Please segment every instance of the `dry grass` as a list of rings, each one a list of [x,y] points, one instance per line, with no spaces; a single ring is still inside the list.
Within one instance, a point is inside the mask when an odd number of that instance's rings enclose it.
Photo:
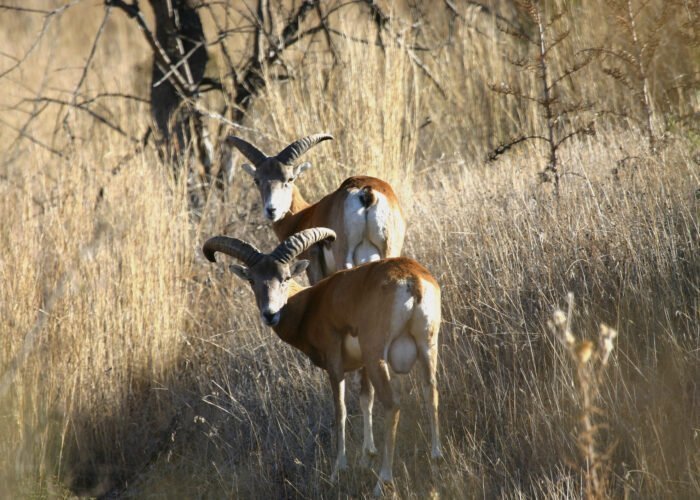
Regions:
[[[534,146],[521,147],[494,163],[484,164],[485,153],[517,130],[542,124],[534,111],[489,92],[486,84],[515,76],[501,54],[521,49],[471,9],[462,8],[452,45],[439,49],[429,61],[448,97],[443,97],[399,48],[379,49],[346,41],[337,43],[341,61],[333,70],[323,54],[310,54],[292,82],[272,84],[252,108],[246,125],[257,131],[246,136],[272,151],[299,135],[327,130],[337,138],[308,154],[314,166],[299,183],[313,200],[351,174],[370,173],[394,182],[410,218],[405,253],[424,263],[443,285],[443,322],[439,379],[446,462],[431,466],[427,423],[413,379],[405,380],[395,468],[397,493],[402,497],[581,497],[585,482],[576,463],[577,390],[566,355],[547,331],[546,320],[570,290],[577,296],[575,331],[593,331],[603,321],[621,333],[605,375],[598,404],[609,426],[598,435],[603,446],[618,442],[610,461],[613,496],[692,498],[700,495],[700,256],[698,139],[686,128],[674,128],[657,156],[649,156],[644,136],[632,125],[600,118],[597,135],[574,142],[562,150],[563,175],[559,201],[536,179],[546,156]],[[76,144],[63,159],[17,134],[29,115],[14,109],[1,116],[2,166],[0,170],[0,376],[8,372],[32,329],[37,333],[0,404],[0,482],[12,496],[120,493],[126,497],[358,497],[370,494],[374,473],[353,465],[337,486],[330,484],[332,404],[324,375],[260,325],[250,292],[222,268],[205,263],[198,248],[206,237],[226,231],[268,247],[274,239],[261,220],[251,181],[238,173],[224,200],[211,196],[196,219],[189,211],[185,181],[172,178],[151,149],[126,158],[134,148],[130,141],[75,111],[67,119]],[[73,91],[102,7],[81,3],[55,23],[24,66],[3,79],[2,107],[39,93],[57,96]],[[134,26],[113,15],[83,90],[144,93],[144,50]],[[669,76],[697,72],[697,49],[680,44],[671,31],[652,74],[657,89],[670,89]],[[23,54],[41,25],[40,17],[0,12],[2,51]],[[576,91],[605,107],[631,105],[628,97],[592,65],[576,82]],[[580,46],[600,42],[615,31],[599,5],[579,13],[571,39]],[[145,104],[110,98],[103,105],[130,135],[142,134],[148,121]],[[55,106],[27,125],[26,132],[51,148],[68,144]],[[658,122],[697,111],[697,90],[671,99],[659,90]],[[349,386],[348,452],[351,465],[359,458],[362,430],[358,391]],[[673,49],[695,57],[662,57]],[[0,71],[11,63],[0,57]]]

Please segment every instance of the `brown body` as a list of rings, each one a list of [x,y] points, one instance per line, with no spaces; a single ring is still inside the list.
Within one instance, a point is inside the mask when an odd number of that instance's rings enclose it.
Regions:
[[[327,371],[333,393],[335,406],[337,455],[332,479],[337,478],[338,471],[347,467],[345,447],[345,372],[362,369],[360,401],[364,420],[363,463],[376,452],[372,429],[372,409],[375,390],[386,412],[383,460],[375,493],[381,494],[384,483],[393,481],[393,455],[399,412],[398,402],[390,382],[392,373],[408,373],[417,361],[420,368],[419,375],[429,415],[432,439],[432,457],[442,457],[438,425],[437,348],[441,314],[440,286],[426,268],[414,260],[401,257],[372,262],[335,273],[306,289],[293,281],[309,264],[307,260],[295,260],[299,255],[318,244],[329,245],[336,237],[336,233],[329,228],[310,228],[286,238],[271,254],[265,254],[243,241],[224,236],[209,238],[202,251],[210,261],[215,261],[215,252],[223,252],[236,258],[248,266],[231,265],[230,269],[251,285],[264,324],[271,326],[280,338],[303,352],[318,366]]]
[[[308,161],[296,166],[297,159],[314,145],[333,138],[330,134],[317,134],[297,140],[276,155],[268,156],[252,144],[236,136],[229,136],[226,140],[227,146],[238,148],[253,164],[243,164],[241,168],[252,177],[260,193],[263,216],[272,222],[275,233],[282,240],[297,232],[314,227],[325,227],[334,230],[337,235],[337,242],[332,248],[315,246],[309,249],[305,255],[311,262],[306,272],[312,284],[340,269],[347,269],[366,262],[400,256],[405,233],[405,222],[397,197],[389,184],[379,179],[366,176],[351,177],[345,180],[337,190],[313,204],[309,204],[301,195],[295,184],[296,179],[312,165]]]
[[[305,353],[315,364],[328,372],[336,406],[337,456],[334,475],[346,466],[345,449],[345,430],[344,373],[362,368],[361,404],[364,420],[363,462],[376,452],[373,439],[371,417],[374,389],[386,412],[385,444],[379,482],[374,493],[381,493],[383,483],[392,481],[394,445],[399,416],[399,403],[390,383],[391,373],[408,373],[418,360],[420,370],[419,374],[430,419],[433,457],[441,457],[438,418],[438,395],[436,382],[437,346],[441,318],[439,285],[430,273],[416,261],[401,257],[364,264],[349,270],[340,271],[308,288],[295,287],[281,312],[280,321],[273,329],[281,339]]]
[[[343,372],[355,370],[363,366],[367,354],[384,359],[386,346],[390,346],[392,333],[404,334],[406,325],[392,325],[391,308],[395,301],[404,299],[401,293],[414,299],[416,305],[422,305],[426,286],[431,287],[438,300],[432,304],[437,308],[431,312],[435,321],[426,332],[417,332],[416,342],[424,343],[426,347],[434,345],[438,331],[440,318],[439,286],[433,277],[422,265],[411,259],[399,257],[361,265],[353,269],[340,271],[310,287],[304,288],[298,286],[290,292],[287,304],[283,307],[279,324],[273,328],[280,338],[305,353],[317,366],[327,369],[342,361]],[[358,339],[363,357],[359,358],[348,355],[343,349],[343,340],[348,335]]]

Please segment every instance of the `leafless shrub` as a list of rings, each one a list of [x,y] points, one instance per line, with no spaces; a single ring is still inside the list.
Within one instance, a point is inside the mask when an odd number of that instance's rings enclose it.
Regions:
[[[582,52],[576,53],[571,61],[558,60],[559,47],[567,42],[571,29],[567,26],[568,16],[564,10],[556,10],[548,15],[542,2],[538,0],[523,0],[516,3],[519,10],[528,17],[534,26],[534,34],[515,28],[512,23],[501,23],[497,26],[505,34],[523,42],[525,46],[525,55],[516,59],[510,58],[509,62],[515,70],[531,73],[539,88],[534,91],[504,82],[489,84],[491,90],[504,96],[512,96],[521,103],[534,105],[544,116],[544,128],[515,138],[502,144],[489,154],[489,160],[493,160],[518,144],[528,141],[539,141],[544,143],[548,151],[548,162],[540,174],[543,182],[554,182],[554,193],[558,198],[561,172],[560,148],[568,141],[580,135],[590,135],[595,133],[594,121],[582,122],[578,119],[582,112],[592,109],[592,104],[579,99],[568,98],[564,86],[580,71],[590,64],[592,57]],[[563,68],[557,72],[556,66]]]
[[[660,133],[657,129],[657,121],[652,88],[651,73],[659,46],[665,41],[670,20],[685,9],[684,2],[669,1],[661,3],[658,12],[654,13],[651,3],[647,1],[637,2],[633,0],[615,0],[607,4],[613,18],[619,29],[619,36],[611,42],[609,47],[591,50],[601,54],[601,67],[603,72],[631,93],[637,109],[624,109],[610,112],[635,122],[640,125],[645,134],[650,152],[655,153]]]
[[[409,225],[404,253],[423,263],[440,282],[443,297],[441,422],[445,430],[445,463],[429,468],[423,454],[427,431],[412,404],[404,405],[396,456],[398,497],[575,498],[584,490],[586,464],[577,447],[579,402],[575,366],[547,329],[548,307],[570,289],[577,294],[577,330],[594,332],[602,318],[621,332],[593,405],[606,411],[592,416],[597,457],[607,455],[608,435],[618,443],[610,457],[609,495],[648,498],[696,498],[700,495],[698,437],[700,378],[698,315],[699,264],[697,137],[675,128],[673,145],[649,156],[646,135],[607,115],[598,116],[596,136],[571,141],[557,151],[563,173],[576,172],[558,200],[545,196],[532,175],[548,162],[548,148],[523,147],[484,167],[482,157],[500,138],[531,130],[547,135],[541,105],[490,91],[484,82],[494,81],[541,94],[534,73],[509,64],[500,54],[521,61],[525,43],[494,27],[511,19],[513,32],[535,28],[507,2],[416,2],[393,4],[377,1],[389,19],[380,33],[365,2],[327,20],[348,37],[331,34],[337,63],[321,31],[285,53],[265,74],[265,85],[252,100],[241,123],[233,123],[231,103],[224,114],[220,89],[200,94],[197,104],[216,143],[216,123],[240,129],[272,151],[283,138],[331,128],[337,140],[317,153],[302,190],[317,200],[349,175],[364,173],[390,180],[403,204]],[[3,77],[0,98],[0,375],[9,374],[0,427],[0,484],[6,497],[67,496],[290,498],[364,497],[374,472],[353,465],[338,487],[328,482],[333,416],[325,380],[260,325],[250,294],[224,271],[202,265],[201,245],[206,236],[223,232],[266,246],[273,243],[246,184],[234,182],[223,196],[207,196],[196,220],[187,201],[187,185],[143,138],[150,124],[151,49],[133,21],[113,7],[94,46],[107,9],[96,2],[3,0],[0,14],[0,74],[24,61]],[[698,109],[690,91],[673,100],[673,83],[697,72],[698,57],[671,57],[668,53],[698,54],[672,30],[669,43],[661,44],[650,74],[658,121],[691,115]],[[557,73],[578,47],[603,46],[617,28],[600,0],[585,5],[551,65]],[[562,93],[619,110],[631,104],[631,96],[590,64],[560,86]],[[246,60],[253,31],[228,35],[226,45],[235,67]],[[233,85],[218,45],[211,45],[206,76]],[[362,438],[358,399],[348,398],[348,438],[354,450]],[[248,18],[216,16],[224,31],[250,26],[258,2],[249,2]],[[301,2],[269,0],[278,28],[290,10]],[[199,9],[208,43],[218,40],[214,22],[205,5]],[[94,250],[89,241],[102,220],[110,227]],[[313,26],[318,14],[311,10],[300,29]],[[619,182],[611,182],[610,168],[618,163]],[[215,0],[210,7],[220,13],[227,3]],[[549,0],[547,9],[573,3]],[[5,10],[11,4],[39,12]],[[421,388],[408,379],[408,394]]]

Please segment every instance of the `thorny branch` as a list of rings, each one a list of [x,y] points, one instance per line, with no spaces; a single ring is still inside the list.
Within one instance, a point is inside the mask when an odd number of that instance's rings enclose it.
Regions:
[[[25,99],[24,102],[42,102],[50,104],[55,104],[68,107],[79,110],[86,113],[99,122],[135,143],[139,143],[139,139],[132,136],[121,127],[95,111],[89,108],[83,103],[73,102],[56,98],[42,97],[31,99]]]
[[[519,144],[529,140],[541,140],[547,142],[548,140],[546,137],[538,135],[524,135],[505,143],[500,145],[486,156],[489,161],[494,161],[501,155],[505,153],[513,147]]]

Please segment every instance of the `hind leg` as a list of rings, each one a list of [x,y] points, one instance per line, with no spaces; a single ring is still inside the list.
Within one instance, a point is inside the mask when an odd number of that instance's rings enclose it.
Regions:
[[[385,410],[385,423],[383,453],[382,463],[377,484],[374,491],[375,496],[381,496],[384,490],[384,486],[393,482],[393,462],[396,434],[400,414],[399,403],[392,390],[388,366],[385,360],[377,359],[365,364],[365,368],[367,372],[369,379],[374,386],[378,397],[381,402]]]
[[[365,215],[365,209],[357,191],[349,194],[345,201],[343,218],[346,240],[346,245],[344,267],[348,269],[355,266],[355,251],[357,246],[362,242],[366,224]]]
[[[418,355],[420,363],[420,378],[424,400],[429,417],[429,421],[431,430],[432,450],[432,458],[440,458],[443,456],[440,439],[438,412],[438,401],[439,397],[437,387],[436,375],[437,367],[437,345],[432,345],[424,344],[418,346]]]
[[[369,465],[370,456],[374,456],[378,453],[374,442],[372,424],[372,412],[374,397],[374,388],[371,383],[364,367],[361,371],[361,380],[360,403],[362,409],[364,430],[363,441],[362,454],[360,462],[364,467]]]
[[[366,240],[364,240],[356,247],[353,258],[354,265],[358,265],[363,264],[369,262],[377,261],[381,259],[381,255],[377,248]]]

